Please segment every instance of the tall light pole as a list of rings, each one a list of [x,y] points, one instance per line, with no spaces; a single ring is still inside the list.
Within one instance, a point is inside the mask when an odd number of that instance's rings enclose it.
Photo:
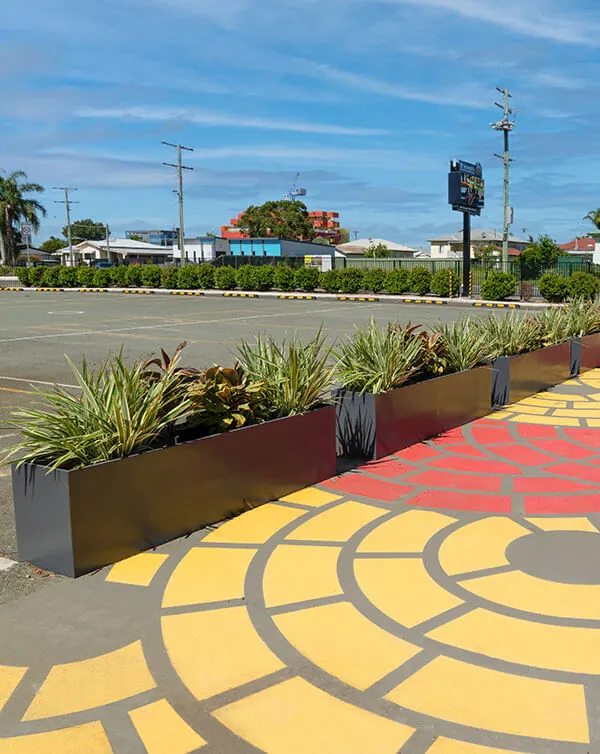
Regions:
[[[70,266],[74,266],[71,226],[70,211],[70,204],[80,203],[69,199],[69,191],[77,191],[77,188],[63,187],[53,187],[54,190],[64,191],[65,200],[55,200],[55,203],[60,203],[65,204],[66,210],[67,232],[70,264]]]
[[[193,148],[187,147],[180,144],[174,144],[164,141],[160,143],[177,149],[177,164],[163,162],[163,165],[177,168],[178,182],[179,218],[179,246],[181,257],[181,261],[183,262],[185,252],[184,247],[184,238],[183,197],[183,170],[193,170],[194,168],[182,165],[182,150],[190,151],[194,151]]]
[[[504,164],[504,177],[503,230],[502,259],[504,265],[508,262],[509,230],[512,220],[510,206],[509,188],[510,174],[510,163],[512,162],[509,151],[509,135],[515,126],[515,122],[511,121],[511,117],[514,113],[510,106],[510,99],[512,96],[507,88],[501,88],[497,87],[497,91],[503,95],[503,103],[494,103],[503,110],[503,117],[501,120],[491,124],[492,128],[498,131],[502,131],[504,136],[504,151],[502,155],[495,153],[495,157],[503,160]]]

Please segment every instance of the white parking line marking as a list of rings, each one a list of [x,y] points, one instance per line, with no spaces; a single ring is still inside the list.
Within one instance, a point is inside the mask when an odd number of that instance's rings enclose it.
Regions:
[[[97,335],[105,333],[113,333],[160,329],[172,327],[178,327],[194,325],[221,324],[233,322],[257,319],[280,318],[287,316],[298,316],[297,310],[293,312],[291,310],[287,312],[280,312],[276,314],[266,314],[250,315],[226,319],[222,318],[207,320],[199,320],[182,323],[182,322],[149,325],[123,328],[93,330],[43,335],[24,336],[15,338],[0,339],[0,343],[24,341],[42,339],[46,339],[70,337],[76,337],[86,335]],[[324,309],[310,311],[310,314],[327,313],[340,310],[338,306]]]
[[[61,387],[76,389],[80,389],[79,386],[72,385],[68,384],[51,382],[47,381],[43,381],[32,379],[19,378],[3,376],[0,376],[0,381],[6,380],[7,381],[13,381],[36,385],[34,384],[49,386],[53,387],[57,385]]]
[[[16,561],[0,556],[0,572],[9,570],[18,563]]]

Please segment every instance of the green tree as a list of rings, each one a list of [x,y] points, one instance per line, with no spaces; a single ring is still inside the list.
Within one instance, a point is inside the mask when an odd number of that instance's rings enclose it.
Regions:
[[[45,190],[40,184],[28,182],[26,173],[22,171],[15,171],[5,176],[0,176],[0,263],[14,265],[16,260],[17,243],[19,236],[17,225],[22,222],[26,222],[32,226],[33,231],[38,232],[40,224],[40,216],[46,216],[46,211],[40,202],[26,195],[34,193],[41,193]]]
[[[530,280],[538,278],[548,268],[556,264],[562,253],[562,251],[553,239],[546,235],[540,235],[537,241],[532,243],[526,250],[522,252],[519,259],[521,267],[521,276],[523,280]]]
[[[50,238],[43,242],[40,247],[43,250],[49,253],[53,253],[61,249],[66,247],[68,242],[63,238],[57,238],[51,234]]]
[[[142,242],[143,240],[142,236],[138,234],[134,234],[129,236],[129,240],[132,240]],[[99,240],[101,239],[96,239]]]
[[[386,245],[382,243],[370,243],[369,247],[365,249],[364,256],[371,258],[387,258],[392,256],[392,253]]]
[[[596,208],[595,210],[591,210],[583,219],[586,220],[590,220],[594,224],[597,229],[600,229],[600,208]]]
[[[340,228],[339,233],[339,242],[337,243],[341,244],[346,243],[350,241],[350,230],[345,228]]]
[[[259,206],[251,205],[242,215],[237,226],[251,237],[263,237],[272,236],[278,238],[296,240],[312,240],[315,234],[312,224],[309,219],[306,205],[302,202],[285,200],[267,202]]]
[[[317,237],[312,240],[312,243],[321,245],[330,246],[329,241],[325,238],[321,237]]]
[[[489,244],[480,248],[475,251],[475,262],[480,264],[485,267],[490,267],[498,257],[499,247],[493,244]]]
[[[77,241],[86,240],[102,240],[106,238],[106,228],[104,224],[100,222],[96,222],[89,218],[85,218],[71,223],[71,230],[72,238]],[[68,237],[68,226],[63,227],[63,236]]]

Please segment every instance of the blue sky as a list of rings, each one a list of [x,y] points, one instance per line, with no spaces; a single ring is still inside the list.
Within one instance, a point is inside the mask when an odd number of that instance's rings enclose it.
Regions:
[[[104,0],[100,3],[70,0],[22,0],[3,9],[0,37],[0,68],[5,106],[0,126],[0,169],[21,169],[48,188],[44,198],[48,211],[41,239],[63,227],[63,206],[53,203],[52,185],[78,186],[74,214],[108,222],[116,235],[131,227],[173,227],[177,220],[174,171],[160,164],[176,156],[160,140],[179,141],[196,149],[185,158],[196,170],[185,175],[185,234],[215,230],[248,205],[283,196],[299,170],[309,209],[338,210],[344,226],[361,233],[419,246],[441,232],[458,230],[462,219],[446,205],[446,177],[451,157],[483,162],[487,187],[487,207],[475,226],[501,228],[502,166],[492,155],[501,150],[501,136],[488,125],[502,114],[494,105],[497,85],[511,88],[518,125],[513,137],[512,203],[515,208],[515,234],[548,232],[562,242],[586,231],[583,215],[600,204],[600,59],[600,12],[596,0],[273,0]]]

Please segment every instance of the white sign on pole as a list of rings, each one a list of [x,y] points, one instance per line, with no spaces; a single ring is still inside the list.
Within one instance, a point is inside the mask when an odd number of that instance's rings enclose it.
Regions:
[[[21,231],[22,235],[27,236],[31,236],[32,230],[32,226],[28,224],[21,224]]]

